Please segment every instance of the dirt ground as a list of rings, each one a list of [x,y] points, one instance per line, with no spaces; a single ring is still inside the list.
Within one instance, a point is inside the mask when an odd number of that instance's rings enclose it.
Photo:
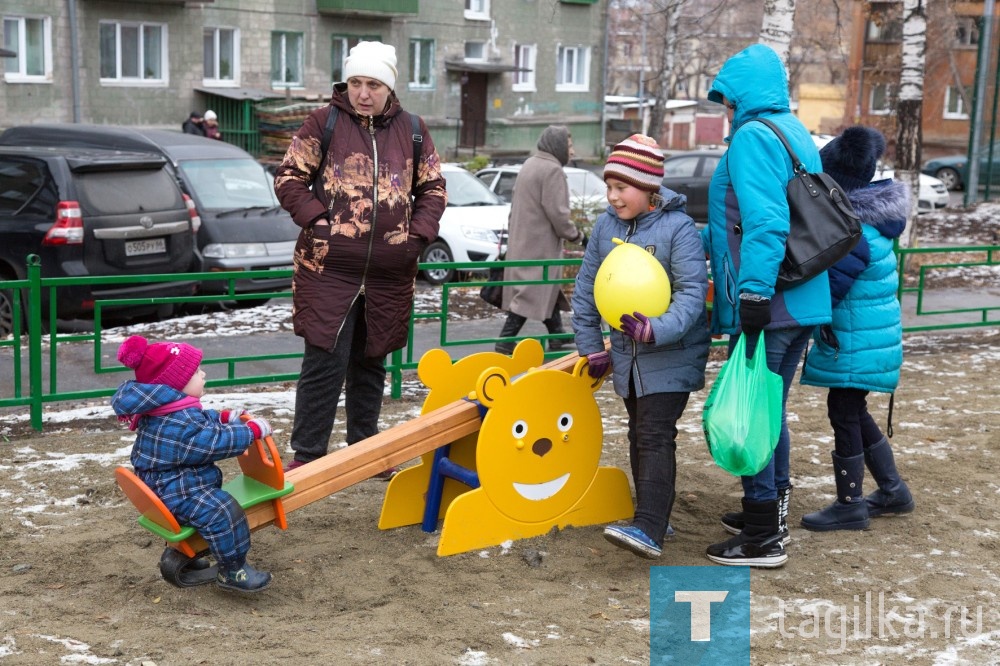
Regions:
[[[414,526],[379,532],[377,522],[386,483],[370,479],[292,513],[286,533],[270,527],[254,533],[251,562],[274,573],[273,587],[253,597],[225,593],[211,586],[182,590],[165,583],[156,567],[163,546],[135,523],[136,512],[114,483],[113,468],[127,463],[132,437],[109,417],[47,426],[43,435],[0,419],[0,664],[242,665],[249,664],[592,664],[649,664],[650,564],[604,542],[600,526],[571,528],[523,541],[443,558],[436,557],[437,537]],[[751,577],[752,664],[1000,664],[1000,485],[996,472],[1000,450],[1000,329],[953,334],[907,335],[903,374],[894,404],[892,441],[900,470],[915,495],[917,510],[908,516],[874,519],[869,531],[816,534],[797,528],[800,517],[831,502],[833,489],[829,454],[832,444],[823,391],[796,385],[789,401],[794,492],[791,496],[789,562],[780,570],[754,570]],[[713,464],[701,433],[700,416],[707,389],[692,396],[679,437],[677,495],[672,521],[677,533],[656,565],[712,566],[703,553],[708,544],[727,538],[717,518],[739,506],[739,482]],[[993,242],[1000,226],[996,209],[981,208],[973,213],[922,216],[924,240],[968,244]],[[606,431],[602,464],[628,469],[624,407],[607,385],[597,393]],[[404,399],[385,401],[384,429],[415,418],[425,395],[418,381],[408,379]],[[271,421],[286,459],[293,404],[257,410],[251,393],[244,402]],[[889,400],[880,395],[869,402],[881,425],[885,423]],[[709,384],[718,372],[719,358],[709,364]],[[979,285],[995,290],[995,275]]]
[[[223,592],[211,586],[182,590],[165,583],[156,570],[162,544],[135,524],[136,512],[113,483],[113,466],[126,462],[132,438],[109,419],[80,421],[39,434],[19,427],[8,428],[0,452],[0,664],[298,664],[582,664],[649,663],[649,563],[611,546],[601,538],[599,526],[566,529],[533,539],[442,558],[436,556],[437,537],[415,526],[380,532],[376,525],[386,483],[370,479],[290,514],[287,533],[269,527],[254,533],[251,561],[275,574],[272,588],[252,598]],[[895,402],[893,444],[902,473],[914,492],[918,510],[909,516],[876,519],[865,532],[815,534],[796,528],[801,515],[831,502],[830,437],[823,392],[797,385],[790,400],[793,443],[790,560],[783,569],[752,572],[752,664],[996,664],[1000,646],[1000,523],[996,471],[1000,432],[996,378],[1000,365],[1000,332],[993,330],[960,335],[908,337],[902,380]],[[677,532],[658,565],[709,565],[704,547],[726,537],[717,516],[739,505],[739,482],[712,464],[699,429],[705,390],[694,395],[684,419],[679,445],[678,495],[672,520]],[[605,425],[604,464],[628,468],[622,402],[605,386],[598,394]],[[413,388],[406,399],[385,403],[385,428],[415,417],[423,396]],[[284,449],[290,427],[290,409],[266,412]],[[877,397],[872,408],[884,425],[888,401]]]

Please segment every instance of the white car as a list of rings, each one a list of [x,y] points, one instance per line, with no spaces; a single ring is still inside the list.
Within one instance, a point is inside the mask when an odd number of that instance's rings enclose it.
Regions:
[[[918,213],[925,213],[945,208],[949,205],[949,198],[948,189],[944,182],[932,176],[921,173],[919,179]],[[879,161],[872,181],[894,178],[894,169]],[[821,148],[831,141],[836,136],[824,134],[813,134],[813,140],[817,148]]]
[[[932,176],[920,173],[919,180],[918,214],[925,213],[945,208],[949,205],[949,195],[947,187],[944,182]],[[882,163],[878,163],[873,180],[894,179],[894,170]]]
[[[422,263],[449,262],[487,262],[495,260],[506,251],[507,232],[510,204],[504,202],[470,172],[460,166],[452,164],[442,164],[442,173],[446,181],[448,203],[440,222],[439,237],[427,246],[421,258]],[[457,272],[453,269],[425,269],[421,275],[432,284],[440,284],[454,280]]]
[[[606,185],[601,177],[586,169],[575,167],[564,166],[563,170],[566,175],[570,194],[570,208],[588,210],[595,207],[602,209],[607,205],[606,196]],[[505,201],[510,201],[515,181],[521,168],[521,164],[488,167],[477,171],[475,175],[488,187]]]

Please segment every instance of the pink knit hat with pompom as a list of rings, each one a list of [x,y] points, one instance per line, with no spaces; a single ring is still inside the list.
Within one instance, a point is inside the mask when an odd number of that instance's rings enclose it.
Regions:
[[[136,380],[141,383],[150,384],[165,384],[181,392],[198,369],[203,356],[202,351],[186,343],[164,342],[150,344],[143,336],[133,335],[126,339],[117,352],[117,359],[124,365],[135,370]]]

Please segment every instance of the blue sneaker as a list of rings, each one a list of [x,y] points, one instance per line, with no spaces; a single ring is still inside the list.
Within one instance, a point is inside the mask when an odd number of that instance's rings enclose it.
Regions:
[[[639,556],[649,559],[655,559],[661,557],[662,549],[641,530],[633,526],[624,527],[614,526],[605,527],[603,534],[606,540],[619,547],[629,550]]]

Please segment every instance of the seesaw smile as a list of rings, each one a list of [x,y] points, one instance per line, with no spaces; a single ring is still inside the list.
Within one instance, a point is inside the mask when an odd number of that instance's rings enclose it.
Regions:
[[[570,476],[569,472],[562,476],[547,482],[536,484],[531,484],[513,483],[514,488],[518,494],[527,499],[535,501],[539,501],[547,499],[555,495],[564,487]]]

